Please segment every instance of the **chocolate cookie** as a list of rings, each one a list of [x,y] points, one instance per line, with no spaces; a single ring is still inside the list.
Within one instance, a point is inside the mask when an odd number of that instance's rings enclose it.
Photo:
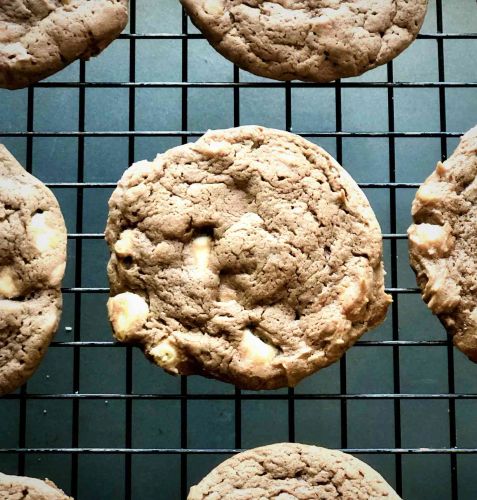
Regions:
[[[1,0],[0,5],[0,87],[15,89],[30,85],[55,73],[77,59],[87,59],[98,54],[112,42],[126,26],[128,17],[128,0]]]
[[[127,170],[111,198],[106,237],[112,253],[108,269],[112,296],[108,304],[110,317],[117,340],[141,345],[150,359],[172,374],[200,374],[233,383],[243,388],[260,389],[293,386],[305,377],[337,360],[363,333],[383,321],[390,299],[383,288],[382,242],[380,228],[366,197],[342,167],[323,149],[293,134],[252,126],[208,133],[195,143],[175,148],[159,156],[153,162],[141,161]]]
[[[414,223],[409,229],[410,259],[425,301],[453,337],[454,344],[472,360],[477,363],[477,300],[475,292],[477,288],[477,257],[475,251],[477,247],[477,126],[462,137],[460,144],[452,156],[444,163],[438,162],[435,172],[431,174],[417,192],[412,209]]]
[[[33,478],[7,475],[0,473],[0,499],[5,500],[74,500],[68,496],[52,482],[47,479],[43,481],[38,479]]]
[[[257,448],[238,454],[222,463],[204,478],[198,485],[191,488],[188,500],[229,500],[262,499],[291,500],[330,499],[340,498],[350,500],[388,499],[399,500],[398,496],[379,474],[366,464],[350,455],[337,451],[302,444],[282,443]]]
[[[422,25],[427,7],[428,0],[284,0],[180,0],[194,23],[204,34],[215,49],[238,66],[257,75],[280,80],[300,80],[318,82],[329,82],[340,78],[355,76],[392,60],[414,41]]]
[[[56,198],[41,182],[26,172],[4,146],[0,144],[0,395],[13,391],[25,382],[33,373],[43,357],[60,320],[62,300],[60,286],[65,271],[67,234],[64,221]]]

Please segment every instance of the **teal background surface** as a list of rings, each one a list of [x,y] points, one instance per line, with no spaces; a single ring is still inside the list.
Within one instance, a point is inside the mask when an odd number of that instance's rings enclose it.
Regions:
[[[113,345],[105,308],[107,293],[65,293],[61,328],[41,367],[21,393],[0,400],[0,471],[50,478],[79,500],[122,499],[181,499],[190,487],[229,455],[215,450],[230,450],[289,440],[357,451],[356,455],[378,470],[407,499],[431,500],[453,498],[452,466],[456,466],[454,490],[460,500],[477,499],[477,454],[457,454],[454,463],[447,451],[453,444],[453,416],[457,448],[477,448],[477,396],[448,403],[449,383],[455,383],[455,394],[477,395],[477,366],[444,344],[447,334],[416,293],[397,293],[385,324],[361,339],[375,343],[351,348],[344,360],[303,381],[295,390],[295,399],[285,390],[237,395],[233,386],[196,377],[182,381],[149,364],[139,351]],[[78,86],[82,68],[78,61],[33,89],[0,92],[0,140],[45,183],[107,183],[101,187],[52,187],[62,206],[70,235],[66,288],[107,288],[106,265],[109,251],[101,237],[77,238],[75,233],[99,235],[104,230],[111,187],[134,159],[148,159],[182,142],[180,131],[203,132],[208,129],[253,124],[325,135],[309,138],[338,157],[358,183],[421,183],[444,153],[440,137],[416,134],[441,131],[441,111],[445,111],[447,132],[462,133],[477,123],[477,37],[443,39],[445,82],[475,82],[473,87],[404,86],[388,87],[374,83],[387,81],[391,67],[395,82],[434,82],[439,81],[438,38],[420,38],[391,64],[346,81],[343,86],[291,85],[288,117],[285,85],[264,86],[268,81],[239,70],[239,81],[253,84],[248,87],[180,85],[127,87],[121,82],[182,82],[185,69],[189,83],[234,83],[234,66],[215,52],[189,22],[186,28],[191,37],[119,38],[102,55],[83,65],[85,86]],[[416,188],[364,187],[385,234],[404,234],[410,223],[410,207]],[[135,0],[135,33],[178,34],[183,32],[182,8],[177,0]],[[384,240],[388,288],[415,288],[415,281],[408,263],[406,238]],[[477,3],[473,0],[443,0],[444,33],[477,33]],[[438,31],[436,0],[432,0],[422,33],[434,34]],[[412,133],[410,137],[386,137],[391,127],[389,103],[393,103],[394,130]],[[394,448],[434,449],[435,453],[394,453]],[[417,344],[396,347],[379,341],[408,341]],[[459,139],[450,136],[446,145],[450,155]],[[342,130],[358,134],[333,137],[340,122]],[[23,456],[5,451],[14,448],[29,448]],[[135,75],[131,75],[131,53],[135,54]],[[341,97],[341,117],[337,112],[336,99]],[[179,453],[182,448],[208,453]],[[34,131],[30,138],[13,134]],[[157,133],[128,134],[130,130]],[[56,453],[34,452],[54,448]],[[367,137],[363,132],[385,133]]]

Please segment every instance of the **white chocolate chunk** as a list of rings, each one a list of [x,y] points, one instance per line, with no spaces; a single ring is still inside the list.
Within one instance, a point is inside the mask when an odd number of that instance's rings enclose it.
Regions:
[[[211,238],[207,236],[202,236],[195,239],[192,244],[192,252],[195,266],[200,272],[204,272],[208,269],[211,250]]]
[[[154,347],[149,351],[150,355],[153,356],[155,362],[161,367],[171,369],[178,359],[178,353],[176,349],[170,342],[166,340],[160,343]]]
[[[211,15],[222,15],[224,12],[224,4],[223,0],[205,0],[204,3],[204,8],[207,13]]]
[[[436,169],[437,174],[442,177],[443,176],[447,174],[448,170],[447,166],[443,163],[439,161],[437,164]]]
[[[109,299],[108,304],[108,308],[109,318],[112,324],[115,335],[118,340],[122,341],[126,340],[128,336],[141,328],[144,324],[149,313],[149,307],[146,301],[139,295],[129,292],[125,292]]]
[[[219,292],[219,300],[222,302],[234,301],[237,300],[237,295],[236,291],[231,288],[227,286],[224,285],[220,287]]]
[[[21,292],[21,290],[17,282],[16,276],[12,268],[8,267],[0,268],[0,296],[8,299],[12,299],[19,296]]]
[[[460,303],[460,287],[456,284],[454,280],[450,279],[447,269],[437,262],[436,264],[431,265],[432,270],[428,281],[423,291],[423,296],[426,301],[428,301],[428,307],[434,312],[438,314],[451,311]]]
[[[477,307],[475,308],[474,308],[469,317],[470,317],[470,319],[476,327],[477,325]]]
[[[49,281],[51,286],[58,286],[61,282],[64,276],[66,266],[66,262],[62,262],[56,266],[53,270],[50,276]]]
[[[51,309],[47,312],[47,313],[38,318],[42,320],[40,324],[43,331],[51,333],[55,330],[59,319],[58,314],[55,310]]]
[[[443,193],[442,192],[442,183],[437,183],[433,182],[431,183],[427,183],[422,185],[416,193],[416,197],[424,204],[428,204],[438,200],[442,197]]]
[[[263,364],[271,362],[276,356],[278,352],[276,348],[264,342],[258,337],[252,333],[249,329],[245,329],[242,339],[239,346],[239,350],[244,358],[252,363]]]
[[[420,251],[429,255],[442,255],[450,250],[452,242],[450,227],[424,223],[424,224],[413,225],[410,227],[408,232],[411,245],[417,247]]]
[[[369,300],[367,296],[367,289],[365,280],[360,280],[358,283],[354,282],[349,285],[341,294],[340,299],[342,306],[344,312],[347,317],[351,316],[356,313],[359,313],[362,308]]]
[[[34,244],[38,251],[42,253],[57,248],[60,244],[63,238],[61,232],[54,227],[52,225],[51,221],[48,221],[47,212],[33,214],[35,215],[31,218],[30,229],[30,233],[33,239]]]
[[[121,235],[119,240],[115,243],[114,248],[115,253],[121,257],[125,257],[131,255],[133,248],[133,230],[125,230]]]

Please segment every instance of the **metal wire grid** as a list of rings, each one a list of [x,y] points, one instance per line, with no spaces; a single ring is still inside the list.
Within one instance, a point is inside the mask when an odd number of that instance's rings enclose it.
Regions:
[[[341,446],[343,450],[357,454],[391,454],[395,456],[396,490],[401,495],[403,486],[402,458],[403,454],[445,454],[450,456],[452,499],[458,499],[457,454],[477,454],[477,448],[457,448],[455,400],[477,398],[477,394],[455,394],[453,346],[450,340],[429,340],[409,341],[399,340],[399,322],[398,305],[400,295],[418,293],[417,288],[398,288],[397,241],[406,239],[407,235],[397,233],[396,208],[396,188],[415,188],[420,184],[396,182],[396,164],[395,139],[403,137],[440,137],[442,158],[447,158],[447,138],[460,136],[463,131],[447,131],[446,114],[446,87],[477,87],[477,82],[445,82],[444,39],[477,39],[477,33],[444,33],[442,0],[436,0],[437,14],[437,33],[419,35],[420,39],[435,39],[438,50],[438,69],[439,81],[423,82],[394,82],[393,62],[387,65],[387,82],[337,82],[319,86],[335,89],[336,132],[299,132],[303,137],[331,137],[337,140],[337,160],[342,163],[344,137],[376,137],[389,139],[389,183],[360,183],[361,188],[387,189],[390,195],[390,233],[383,236],[390,242],[391,260],[391,287],[386,290],[393,295],[392,316],[392,341],[359,341],[358,347],[375,346],[392,348],[394,392],[378,394],[347,394],[347,375],[345,358],[340,361],[340,392],[335,394],[295,394],[294,389],[289,389],[287,394],[248,394],[236,389],[234,394],[189,394],[187,378],[181,377],[180,394],[134,394],[132,380],[132,348],[123,346],[111,341],[82,341],[80,337],[81,309],[81,295],[87,293],[107,294],[109,290],[104,288],[81,287],[81,276],[83,240],[104,238],[102,234],[83,232],[84,188],[115,188],[113,183],[85,182],[84,167],[85,161],[84,146],[86,137],[127,137],[129,165],[135,160],[135,137],[181,137],[183,144],[191,137],[203,134],[201,130],[188,130],[188,89],[195,87],[233,88],[234,126],[240,125],[240,89],[248,87],[284,88],[286,111],[286,129],[292,131],[292,88],[315,86],[298,82],[240,82],[238,67],[234,67],[234,81],[225,83],[188,82],[188,47],[190,39],[201,39],[202,35],[188,33],[188,17],[182,13],[182,33],[136,33],[136,0],[130,0],[130,34],[124,34],[119,37],[129,41],[129,82],[87,82],[85,76],[85,63],[80,62],[80,77],[78,82],[42,82],[28,89],[27,131],[0,132],[0,136],[27,138],[26,169],[32,171],[33,139],[39,137],[76,137],[78,141],[77,182],[50,183],[48,187],[75,189],[77,205],[76,232],[68,235],[74,242],[76,254],[74,287],[63,288],[64,294],[74,294],[74,342],[53,342],[51,347],[68,347],[73,349],[73,394],[29,394],[24,386],[19,394],[8,395],[4,399],[20,399],[19,446],[14,448],[0,448],[1,454],[18,454],[18,474],[25,474],[25,459],[28,454],[71,454],[71,495],[76,496],[78,492],[78,458],[80,454],[120,454],[125,456],[125,499],[132,498],[132,454],[172,454],[180,456],[181,498],[185,499],[188,492],[187,476],[188,456],[194,454],[230,454],[242,449],[241,405],[243,400],[286,400],[288,404],[288,435],[290,442],[295,440],[295,402],[301,400],[339,400],[341,408]],[[403,448],[401,444],[401,401],[406,399],[447,400],[449,407],[450,446],[441,448]],[[179,448],[132,448],[132,404],[133,400],[180,400],[181,436]],[[447,346],[448,380],[448,393],[422,394],[402,394],[400,386],[400,366],[399,349],[403,346]],[[212,448],[188,449],[188,413],[187,402],[191,400],[233,400],[235,407],[235,448]],[[79,401],[85,399],[124,400],[126,405],[126,429],[124,448],[79,448]],[[347,403],[351,400],[370,400],[375,399],[394,401],[395,446],[391,448],[348,448]],[[26,401],[37,399],[63,399],[72,400],[73,407],[71,448],[26,448]],[[126,389],[124,393],[104,394],[80,393],[80,352],[85,347],[113,347],[126,349]],[[342,126],[342,89],[350,87],[374,87],[387,89],[389,132],[346,132]],[[182,131],[135,131],[135,97],[136,89],[145,87],[160,88],[180,88],[182,95]],[[440,131],[412,133],[395,131],[394,108],[394,88],[437,88],[439,93]],[[136,82],[136,41],[144,39],[181,39],[182,51],[182,82]],[[38,132],[34,130],[34,89],[42,87],[55,88],[79,88],[79,114],[77,131]],[[126,87],[129,93],[129,131],[85,131],[85,92],[87,88],[113,88]]]

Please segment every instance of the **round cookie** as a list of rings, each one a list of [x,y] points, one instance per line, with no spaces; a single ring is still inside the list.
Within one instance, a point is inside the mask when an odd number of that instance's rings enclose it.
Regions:
[[[417,192],[412,208],[414,224],[408,229],[411,264],[414,270],[425,301],[453,337],[454,344],[472,360],[477,363],[477,298],[475,292],[477,288],[477,257],[475,251],[477,247],[477,126],[463,136],[459,145],[453,155],[444,163],[439,162],[435,170],[426,180]]]
[[[363,462],[350,455],[341,452],[308,445],[289,443],[280,443],[253,449],[236,455],[222,463],[213,470],[197,485],[191,488],[188,500],[225,500],[265,499],[288,500],[330,499],[340,498],[350,500],[359,500],[379,499],[400,500],[395,492],[377,472]]]
[[[280,80],[299,80],[326,83],[340,78],[356,76],[392,60],[414,41],[422,25],[426,12],[428,0],[275,0],[180,0],[189,15],[215,49],[238,66],[257,75]]]
[[[61,283],[65,270],[67,233],[64,221],[56,198],[41,182],[26,172],[4,146],[0,144],[0,395],[11,392],[23,384],[34,372],[44,355],[59,322],[62,304]]]
[[[112,252],[108,268],[112,298],[108,301],[109,315],[117,339],[142,346],[149,358],[172,374],[199,374],[230,382],[247,389],[268,389],[296,385],[301,379],[334,362],[368,330],[383,321],[390,299],[384,292],[381,231],[366,197],[344,169],[324,150],[298,136],[285,132],[252,126],[208,133],[195,143],[172,149],[152,161],[139,162],[127,170],[110,199],[106,238]]]
[[[4,500],[19,500],[23,499],[32,500],[74,500],[68,496],[52,482],[47,479],[43,481],[38,479],[33,478],[7,475],[0,473],[0,498]]]
[[[0,87],[15,89],[30,85],[55,73],[77,59],[87,59],[98,54],[118,36],[127,24],[128,14],[128,0],[1,0],[0,5]]]

